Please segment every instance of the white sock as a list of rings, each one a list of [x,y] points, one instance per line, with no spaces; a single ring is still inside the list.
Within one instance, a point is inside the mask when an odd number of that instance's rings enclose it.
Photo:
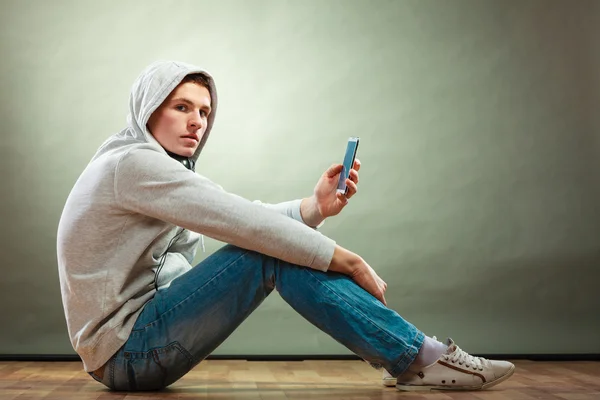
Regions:
[[[422,346],[413,364],[418,365],[428,365],[432,364],[438,360],[442,355],[446,353],[448,346],[430,337],[426,336]]]

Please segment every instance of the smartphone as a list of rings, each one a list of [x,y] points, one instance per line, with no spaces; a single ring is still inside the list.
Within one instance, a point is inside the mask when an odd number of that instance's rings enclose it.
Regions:
[[[337,191],[346,195],[348,190],[346,183],[346,179],[348,179],[350,171],[353,167],[356,156],[357,150],[359,143],[359,137],[349,137],[347,144],[346,151],[343,162],[343,168],[340,174]]]

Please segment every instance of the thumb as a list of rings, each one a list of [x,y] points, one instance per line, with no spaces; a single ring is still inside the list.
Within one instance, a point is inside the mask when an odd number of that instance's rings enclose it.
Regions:
[[[341,164],[334,164],[328,168],[326,172],[326,175],[331,178],[337,175],[342,171],[343,167],[343,165]]]

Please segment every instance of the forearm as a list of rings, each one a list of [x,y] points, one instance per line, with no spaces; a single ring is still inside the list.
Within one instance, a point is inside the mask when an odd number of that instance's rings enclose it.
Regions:
[[[347,275],[352,276],[355,271],[359,268],[362,260],[360,256],[348,250],[341,246],[336,244],[335,247],[332,259],[329,266],[328,271],[338,272]]]

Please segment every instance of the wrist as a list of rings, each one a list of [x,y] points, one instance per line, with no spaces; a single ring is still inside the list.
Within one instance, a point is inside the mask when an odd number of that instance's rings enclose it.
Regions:
[[[317,201],[314,195],[308,198],[304,198],[301,203],[300,210],[301,216],[306,225],[313,227],[317,227],[325,218],[321,214],[318,209]]]
[[[329,266],[328,271],[338,272],[347,275],[352,276],[356,271],[359,267],[361,259],[358,255],[344,248],[337,244],[335,247],[333,256]]]

